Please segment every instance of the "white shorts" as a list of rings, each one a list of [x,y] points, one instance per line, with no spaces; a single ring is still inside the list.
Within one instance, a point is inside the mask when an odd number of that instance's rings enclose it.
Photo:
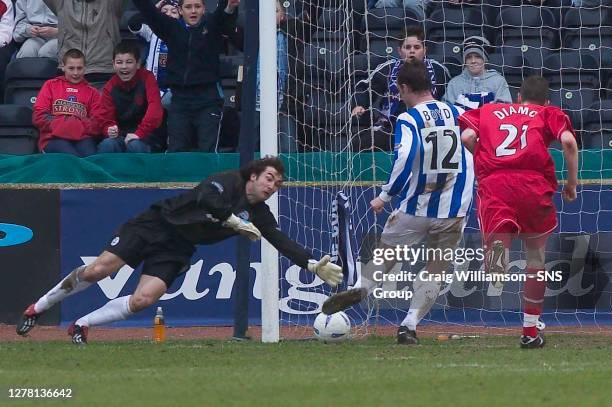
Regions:
[[[461,239],[465,223],[465,217],[455,218],[433,218],[413,216],[399,211],[395,211],[388,218],[383,230],[381,237],[381,242],[387,246],[396,246],[401,245],[412,246],[425,241],[428,248],[452,249],[456,248]]]

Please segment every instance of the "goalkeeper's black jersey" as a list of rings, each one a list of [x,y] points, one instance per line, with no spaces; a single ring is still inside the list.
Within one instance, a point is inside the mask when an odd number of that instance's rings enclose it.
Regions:
[[[186,239],[194,244],[212,244],[238,234],[232,229],[222,226],[223,221],[227,219],[232,213],[241,218],[250,221],[259,229],[263,236],[267,240],[280,252],[301,267],[307,267],[308,259],[312,258],[312,254],[281,232],[277,223],[267,204],[263,202],[252,205],[246,199],[245,182],[238,171],[229,171],[211,175],[194,188],[177,196],[154,203],[150,210],[156,212]]]

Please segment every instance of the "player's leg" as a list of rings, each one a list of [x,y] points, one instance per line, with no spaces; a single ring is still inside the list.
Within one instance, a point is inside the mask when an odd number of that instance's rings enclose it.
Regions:
[[[493,287],[501,292],[504,285],[504,276],[508,273],[509,257],[509,253],[513,238],[519,233],[518,227],[514,221],[507,220],[497,226],[494,232],[489,234],[483,233],[483,237],[485,256],[484,266],[485,272],[498,277],[498,280],[492,282]]]
[[[525,246],[527,266],[525,271],[526,279],[523,289],[524,310],[523,333],[520,344],[522,348],[538,348],[544,346],[544,339],[538,328],[538,324],[542,311],[546,286],[546,281],[541,275],[539,279],[537,273],[545,269],[545,249],[548,236],[557,226],[556,210],[552,200],[555,191],[543,177],[536,176],[528,180],[528,187],[523,191],[519,191],[519,199],[517,206],[518,219],[521,227],[521,238]]]
[[[526,348],[536,348],[544,346],[544,339],[538,329],[538,324],[540,316],[542,312],[546,287],[546,281],[541,275],[538,279],[538,272],[545,270],[545,256],[546,236],[529,239],[527,238],[523,240],[526,247],[526,258],[527,262],[526,275],[526,280],[524,284],[523,301],[523,327],[521,341],[521,347]]]
[[[385,256],[387,250],[395,251],[396,247],[411,246],[420,242],[426,234],[428,225],[424,219],[396,211],[388,218],[379,242],[377,248],[373,250],[373,256],[371,260],[362,266],[359,280],[356,288],[335,294],[325,301],[322,308],[322,312],[329,315],[341,311],[359,303],[369,295],[380,283],[377,272],[389,273],[398,262],[397,255]]]
[[[35,325],[37,320],[42,314],[53,306],[69,296],[84,290],[94,283],[118,271],[126,263],[115,254],[105,251],[92,262],[92,263],[86,266],[81,266],[76,268],[63,279],[59,283],[26,309],[16,327],[16,332],[20,335],[26,335]]]
[[[485,255],[484,267],[486,272],[500,277],[492,283],[493,287],[500,292],[503,288],[503,277],[508,271],[509,252],[512,240],[520,230],[514,202],[516,198],[516,187],[514,178],[502,174],[488,177],[480,183],[477,195],[477,208]]]
[[[134,294],[113,299],[100,308],[78,319],[69,327],[68,332],[75,344],[86,344],[90,327],[107,324],[127,319],[133,314],[141,311],[157,302],[178,275],[188,269],[183,262],[165,261],[161,262],[147,259],[144,263],[141,277]]]
[[[427,249],[433,249],[427,261],[425,269],[420,272],[413,283],[413,295],[408,313],[400,325],[397,336],[398,343],[405,344],[418,344],[416,333],[417,326],[422,319],[433,307],[440,291],[443,279],[443,275],[451,264],[451,260],[447,260],[436,254],[443,253],[448,249],[455,249],[460,242],[465,224],[465,218],[452,218],[450,219],[427,219],[431,225],[427,241]],[[434,251],[441,248],[441,252]]]

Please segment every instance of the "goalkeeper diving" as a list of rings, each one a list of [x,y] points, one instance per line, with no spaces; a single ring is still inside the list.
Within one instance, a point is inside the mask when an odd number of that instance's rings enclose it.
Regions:
[[[25,310],[16,328],[18,334],[25,335],[34,327],[39,316],[66,297],[84,290],[93,284],[115,273],[126,264],[133,268],[143,264],[140,280],[133,294],[113,299],[100,308],[78,319],[69,327],[68,332],[74,344],[86,344],[89,327],[106,324],[126,319],[135,313],[155,304],[177,277],[189,270],[196,246],[213,244],[239,234],[246,236],[253,241],[259,240],[262,236],[284,255],[300,266],[314,273],[333,288],[344,278],[340,267],[330,262],[330,256],[325,256],[319,260],[313,258],[312,253],[286,236],[279,228],[277,222],[265,201],[282,186],[284,171],[283,163],[277,157],[267,157],[252,161],[239,170],[216,173],[205,179],[196,187],[177,196],[154,203],[147,211],[129,220],[119,228],[102,253],[90,265],[77,267],[53,288]]]

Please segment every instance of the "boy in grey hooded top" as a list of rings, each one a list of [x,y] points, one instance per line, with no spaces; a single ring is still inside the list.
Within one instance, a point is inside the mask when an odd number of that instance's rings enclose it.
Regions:
[[[489,42],[485,38],[474,36],[466,39],[463,45],[464,50],[463,55],[465,67],[462,73],[449,81],[443,101],[463,107],[467,110],[478,108],[485,104],[495,102],[500,102],[511,103],[512,99],[507,82],[501,74],[494,70],[485,69],[485,65],[488,59],[488,57],[485,47],[489,46]]]

